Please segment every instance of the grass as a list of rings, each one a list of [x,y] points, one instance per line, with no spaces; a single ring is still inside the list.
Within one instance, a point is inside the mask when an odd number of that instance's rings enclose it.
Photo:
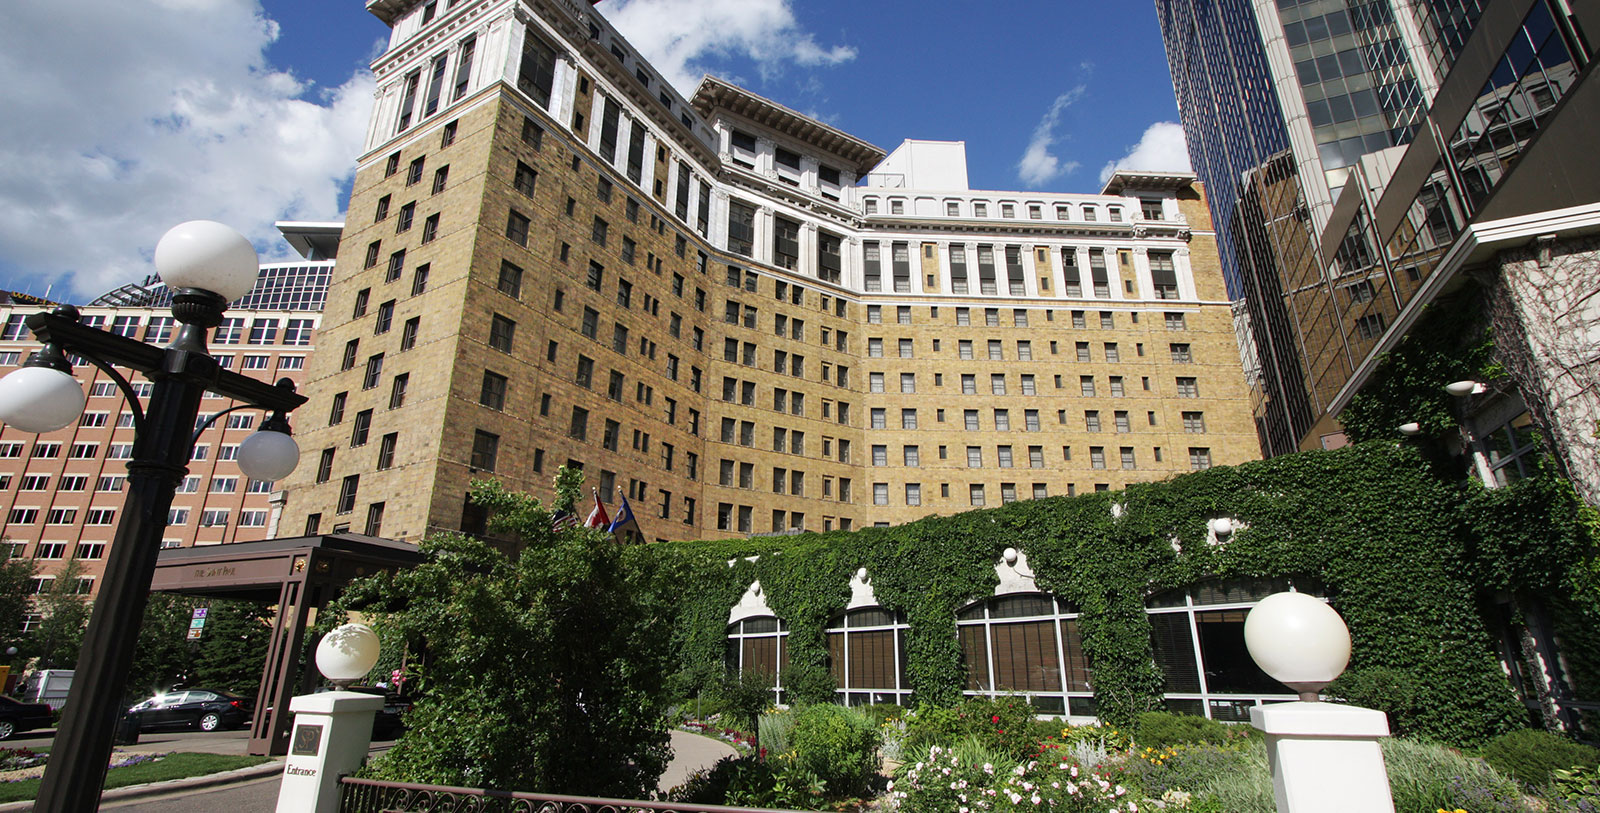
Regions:
[[[108,771],[104,789],[108,789],[155,782],[162,782],[228,771],[260,764],[272,760],[264,756],[228,755],[201,753],[172,753],[157,761],[149,761]],[[36,798],[41,782],[38,778],[0,784],[0,803],[29,800]]]

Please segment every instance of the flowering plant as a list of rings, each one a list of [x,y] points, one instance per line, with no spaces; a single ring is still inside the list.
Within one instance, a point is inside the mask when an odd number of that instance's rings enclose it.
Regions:
[[[1052,760],[1043,762],[1035,760],[1019,766],[1008,775],[1000,788],[1000,811],[1019,811],[1039,809],[1092,813],[1125,811],[1136,813],[1140,809],[1125,787],[1104,774],[1082,770],[1073,762]]]

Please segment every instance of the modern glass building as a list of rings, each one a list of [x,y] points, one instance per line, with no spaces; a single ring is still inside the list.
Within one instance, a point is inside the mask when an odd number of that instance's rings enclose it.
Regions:
[[[1156,0],[1193,165],[1208,190],[1230,293],[1244,300],[1248,334],[1260,362],[1254,406],[1264,451],[1273,454],[1343,442],[1336,417],[1425,306],[1456,288],[1469,272],[1496,273],[1533,239],[1549,235],[1568,264],[1584,262],[1600,187],[1583,143],[1597,116],[1596,90],[1586,84],[1600,11],[1560,0],[1308,0]],[[1549,379],[1530,370],[1522,394],[1538,402],[1559,402],[1538,383]],[[1548,308],[1535,308],[1518,318],[1549,316]]]

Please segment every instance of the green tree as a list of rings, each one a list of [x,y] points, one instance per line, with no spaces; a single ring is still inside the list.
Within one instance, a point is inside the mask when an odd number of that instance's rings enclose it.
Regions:
[[[194,660],[193,684],[198,686],[226,691],[245,696],[253,696],[258,691],[271,633],[271,614],[266,606],[254,602],[231,600],[212,600],[205,603],[208,608],[206,623]]]
[[[552,507],[574,505],[581,474],[563,469],[557,480],[558,498],[549,509],[530,496],[507,492],[496,482],[475,482],[472,499],[491,513],[490,531],[515,538],[515,545],[497,545],[458,534],[438,534],[420,543],[427,560],[415,568],[354,582],[329,617],[344,617],[340,610],[357,610],[403,636],[413,652],[425,653],[413,669],[422,697],[409,715],[407,734],[372,766],[376,775],[397,780],[493,788],[635,797],[653,790],[669,754],[665,717],[672,625],[671,600],[653,587],[662,583],[643,547],[618,545],[607,535],[583,528],[551,529]]]
[[[186,637],[193,609],[201,603],[193,598],[167,593],[153,593],[150,598],[139,633],[137,648],[126,686],[126,700],[132,701],[145,698],[187,682],[194,669],[194,659],[198,647]]]
[[[36,561],[14,553],[21,548],[0,537],[0,630],[7,631],[0,639],[0,650],[16,642],[25,617],[32,611],[32,580],[36,571]]]
[[[82,591],[81,579],[84,568],[79,560],[71,558],[56,575],[50,586],[38,599],[41,621],[33,637],[33,648],[38,654],[40,668],[53,668],[68,669],[75,666],[91,607],[86,595]]]

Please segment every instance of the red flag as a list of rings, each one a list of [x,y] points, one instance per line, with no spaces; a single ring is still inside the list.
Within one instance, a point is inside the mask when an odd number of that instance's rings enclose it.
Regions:
[[[604,529],[610,526],[610,519],[605,508],[598,497],[598,493],[595,491],[594,498],[595,503],[594,507],[588,516],[584,523],[585,527]]]

